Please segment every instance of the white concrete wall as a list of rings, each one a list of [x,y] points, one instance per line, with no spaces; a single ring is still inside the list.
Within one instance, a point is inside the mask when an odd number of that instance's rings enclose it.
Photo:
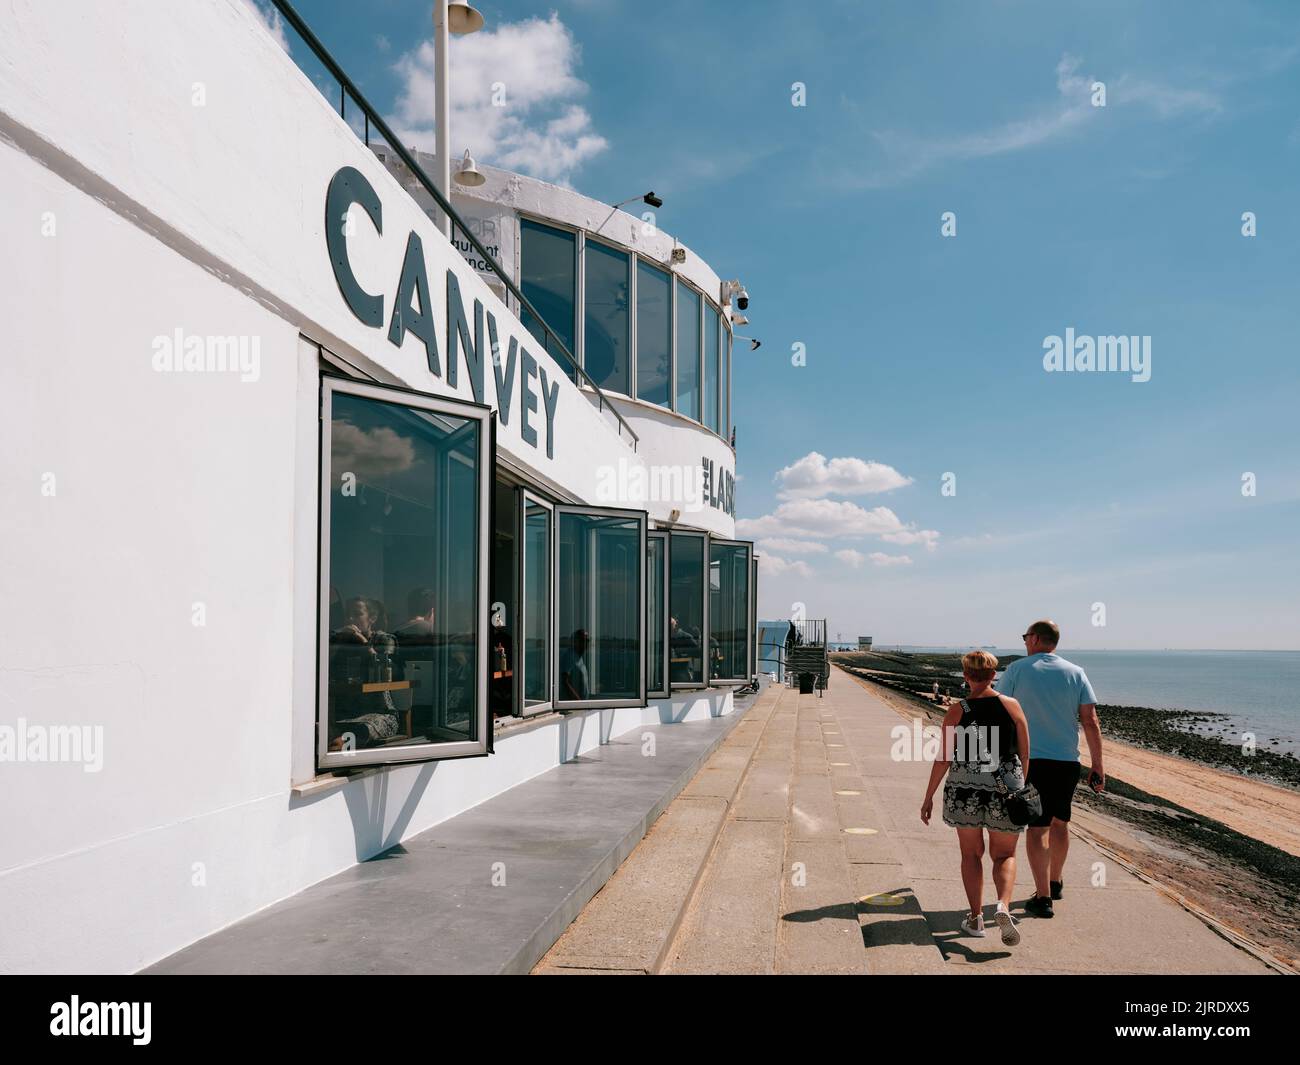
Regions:
[[[102,770],[86,773],[80,764],[6,763],[0,768],[0,971],[132,971],[558,763],[569,742],[589,746],[658,717],[663,707],[602,712],[606,726],[581,729],[571,717],[504,738],[491,758],[410,766],[371,775],[311,800],[294,799],[290,785],[311,776],[314,711],[317,368],[300,330],[387,380],[446,394],[412,337],[400,351],[354,318],[343,303],[325,255],[323,205],[328,178],[345,163],[366,172],[384,202],[384,237],[375,238],[362,218],[353,254],[361,281],[392,300],[408,229],[422,233],[438,322],[443,323],[443,270],[456,268],[465,295],[495,307],[503,337],[525,334],[237,0],[182,4],[129,0],[111,5],[12,2],[0,16],[0,217],[6,237],[0,280],[7,410],[0,422],[0,488],[8,504],[0,510],[0,722],[102,728]],[[652,445],[635,456],[556,368],[565,420],[553,460],[504,429],[498,439],[519,464],[576,499],[595,497],[594,456],[656,462]],[[174,332],[257,338],[259,377],[153,371],[153,340]],[[671,701],[673,717],[729,711],[729,692]]]

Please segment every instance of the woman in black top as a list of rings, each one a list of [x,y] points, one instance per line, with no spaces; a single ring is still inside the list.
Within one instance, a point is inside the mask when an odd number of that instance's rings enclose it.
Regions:
[[[1015,945],[1021,938],[1009,909],[1015,878],[1015,853],[1022,828],[1011,821],[1006,808],[1006,794],[1023,789],[1029,760],[1029,737],[1026,719],[1018,701],[991,690],[999,660],[985,651],[973,651],[962,657],[963,673],[970,692],[965,700],[949,702],[943,725],[944,745],[942,758],[935,761],[921,811],[922,822],[930,824],[934,794],[946,773],[943,801],[943,821],[957,830],[960,844],[962,877],[971,909],[960,927],[976,938],[985,936],[982,910],[984,833],[988,832],[988,849],[993,859],[993,877],[998,896],[995,918],[1005,945]]]

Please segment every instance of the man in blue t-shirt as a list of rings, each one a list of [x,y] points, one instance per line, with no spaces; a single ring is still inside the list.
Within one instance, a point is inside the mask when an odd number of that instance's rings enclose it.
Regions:
[[[1105,781],[1100,727],[1096,712],[1096,698],[1084,670],[1054,653],[1061,635],[1058,626],[1050,620],[1035,621],[1023,635],[1027,656],[1010,664],[996,684],[996,692],[1019,700],[1029,727],[1031,754],[1027,781],[1036,787],[1044,803],[1042,816],[1029,824],[1026,834],[1026,852],[1035,882],[1035,894],[1024,907],[1033,917],[1053,917],[1053,900],[1061,899],[1063,870],[1068,850],[1072,799],[1080,774],[1078,743],[1080,725],[1087,741],[1091,761],[1090,785],[1100,793]]]

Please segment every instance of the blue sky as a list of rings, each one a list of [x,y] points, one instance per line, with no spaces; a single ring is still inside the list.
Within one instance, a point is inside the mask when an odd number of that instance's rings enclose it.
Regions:
[[[458,105],[452,136],[483,161],[528,170],[611,202],[653,187],[665,200],[658,223],[750,290],[750,329],[764,347],[736,356],[737,511],[770,560],[761,582],[760,613],[786,617],[796,602],[839,632],[894,643],[1015,646],[1026,622],[1050,615],[1065,629],[1064,647],[1300,648],[1300,196],[1300,6],[1287,3],[846,3],[528,2],[480,3],[489,27],[453,50],[453,75],[463,96],[489,78],[519,89],[507,114]],[[300,0],[299,10],[376,104],[406,128],[421,128],[420,44],[429,37],[429,4],[381,0],[358,7],[333,0]],[[1046,373],[1044,337],[1078,334],[1151,336],[1151,381],[1117,373]],[[832,512],[837,520],[809,537],[799,523]],[[806,84],[806,107],[791,106],[792,83]],[[956,236],[941,236],[941,215],[956,213]],[[1257,236],[1242,236],[1244,211],[1256,215]],[[1106,84],[1106,107],[1093,107],[1094,81]],[[792,345],[805,345],[807,365],[791,365]],[[956,495],[941,494],[944,473],[956,474]],[[1257,495],[1241,494],[1246,472],[1256,475]]]

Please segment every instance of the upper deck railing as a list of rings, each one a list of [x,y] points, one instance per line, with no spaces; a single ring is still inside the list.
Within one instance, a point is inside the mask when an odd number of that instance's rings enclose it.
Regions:
[[[553,356],[557,351],[563,355],[570,368],[597,397],[599,412],[608,410],[616,419],[620,436],[627,435],[633,449],[637,448],[639,437],[569,350],[567,346],[526,297],[497,260],[474,234],[419,164],[413,155],[393,133],[378,111],[370,104],[306,23],[287,0],[272,0],[274,6],[340,86],[340,115],[346,120],[346,100],[350,96],[364,115],[364,142],[369,148],[371,126],[381,135],[388,148],[399,158],[452,222],[468,240],[480,257],[489,264],[523,311],[539,324],[546,334],[545,347]]]

